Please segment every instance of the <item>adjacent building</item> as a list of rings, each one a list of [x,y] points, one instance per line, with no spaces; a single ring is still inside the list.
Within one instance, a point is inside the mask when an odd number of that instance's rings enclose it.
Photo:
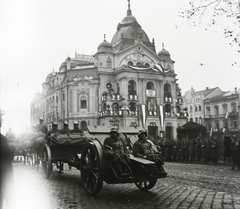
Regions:
[[[169,52],[162,45],[162,50],[157,53],[156,51],[154,39],[150,40],[147,34],[142,28],[133,15],[130,6],[130,0],[128,4],[127,14],[119,24],[110,43],[104,38],[103,42],[97,47],[97,51],[93,56],[81,55],[76,53],[74,58],[68,57],[61,65],[58,72],[53,72],[48,75],[43,85],[43,92],[35,97],[31,105],[31,120],[33,125],[37,124],[39,116],[43,116],[46,124],[50,127],[53,121],[58,121],[60,129],[64,120],[68,121],[71,128],[74,121],[78,121],[82,129],[86,129],[88,125],[135,127],[145,127],[152,136],[164,136],[168,139],[176,139],[177,135],[176,131],[177,127],[183,125],[187,120],[182,109],[182,99],[181,90],[178,84],[174,67],[174,62],[171,57]]]
[[[183,99],[183,105],[184,109],[188,114],[188,119],[193,121],[197,123],[200,123],[206,127],[210,135],[216,135],[220,136],[225,133],[234,134],[239,134],[240,118],[240,88],[237,92],[237,88],[234,89],[234,91],[223,91],[217,87],[213,88],[206,88],[206,90],[196,91],[192,88],[184,94]]]

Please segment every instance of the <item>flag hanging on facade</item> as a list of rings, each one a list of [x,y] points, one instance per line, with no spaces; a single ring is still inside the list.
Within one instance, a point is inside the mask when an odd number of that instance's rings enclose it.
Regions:
[[[225,118],[228,118],[228,112],[226,112]]]
[[[211,128],[210,132],[210,136],[212,136],[213,128]]]
[[[146,124],[146,106],[147,105],[144,104],[140,105],[141,117],[141,119],[143,128],[145,128]]]
[[[160,122],[161,130],[163,130],[164,123],[164,119],[165,115],[163,105],[158,105],[159,109],[159,118]]]

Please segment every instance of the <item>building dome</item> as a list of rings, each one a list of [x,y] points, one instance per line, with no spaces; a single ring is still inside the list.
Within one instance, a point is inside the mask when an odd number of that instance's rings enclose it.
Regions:
[[[125,17],[124,18],[121,23],[122,24],[127,24],[135,22],[137,22],[136,18],[134,16],[130,15]]]
[[[110,43],[105,40],[105,35],[104,37],[104,41],[103,42],[99,44],[98,48],[98,52],[112,52],[112,47],[111,43]]]
[[[163,56],[161,55],[166,56],[170,56],[170,53],[166,50],[163,48],[158,54],[158,56]]]
[[[141,41],[144,43],[151,44],[147,35],[143,29],[141,27],[134,16],[132,16],[132,12],[130,8],[130,2],[128,5],[127,16],[124,17],[122,21],[118,26],[117,31],[114,35],[112,39],[111,43],[113,47],[119,43],[121,43],[123,39],[128,41],[129,42],[135,43],[135,41]]]

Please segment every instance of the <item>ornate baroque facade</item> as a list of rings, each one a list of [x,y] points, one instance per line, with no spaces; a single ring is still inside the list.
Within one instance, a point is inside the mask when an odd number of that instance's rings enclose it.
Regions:
[[[43,92],[34,99],[31,105],[31,114],[32,124],[35,125],[38,121],[39,116],[43,116],[46,124],[50,126],[53,121],[57,121],[61,129],[63,121],[68,121],[71,129],[73,121],[79,121],[81,128],[85,130],[88,125],[115,126],[122,126],[127,127],[132,126],[139,127],[143,126],[148,129],[150,135],[159,136],[161,131],[168,138],[176,138],[176,128],[187,121],[181,109],[182,101],[181,91],[177,82],[174,66],[174,62],[171,58],[169,52],[163,48],[159,53],[156,53],[154,40],[150,41],[147,35],[133,15],[128,2],[127,16],[123,18],[122,22],[118,24],[117,30],[110,43],[105,40],[98,46],[97,51],[94,56],[89,56],[76,54],[74,58],[68,57],[61,65],[58,72],[50,73],[43,84]]]

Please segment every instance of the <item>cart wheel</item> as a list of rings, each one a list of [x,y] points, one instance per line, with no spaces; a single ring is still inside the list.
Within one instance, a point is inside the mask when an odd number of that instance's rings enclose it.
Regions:
[[[100,161],[98,152],[95,146],[88,144],[84,149],[81,158],[81,179],[86,193],[92,196],[96,195],[101,190],[103,182],[103,177],[100,173]]]
[[[48,145],[47,144],[43,150],[42,165],[43,173],[46,179],[47,177],[47,180],[50,176],[52,169],[52,164],[51,153],[50,149]]]
[[[152,181],[137,182],[135,184],[140,190],[147,191],[153,188],[155,185],[157,181],[157,179]]]

